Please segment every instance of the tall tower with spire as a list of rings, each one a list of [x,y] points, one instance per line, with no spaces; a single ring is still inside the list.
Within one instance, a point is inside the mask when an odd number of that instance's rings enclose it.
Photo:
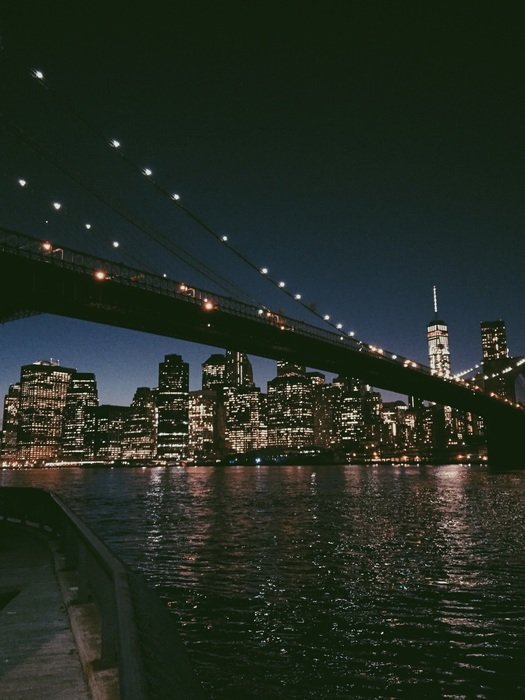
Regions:
[[[427,330],[428,354],[431,373],[441,376],[450,376],[450,361],[449,342],[448,327],[445,321],[439,319],[438,313],[437,294],[436,286],[434,284],[433,289],[433,298],[434,318],[428,323]]]

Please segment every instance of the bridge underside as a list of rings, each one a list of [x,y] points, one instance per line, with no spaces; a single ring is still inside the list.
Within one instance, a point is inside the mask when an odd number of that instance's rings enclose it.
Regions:
[[[286,324],[284,330],[274,323],[265,323],[256,318],[222,310],[219,304],[211,313],[203,310],[202,304],[161,294],[157,291],[110,279],[98,281],[91,275],[36,258],[27,258],[5,250],[0,252],[0,319],[4,321],[34,313],[49,313],[181,339],[216,347],[229,348],[276,360],[287,359],[318,369],[361,379],[373,386],[459,408],[486,417],[489,435],[489,458],[494,465],[516,467],[522,456],[510,436],[525,434],[525,415],[509,406],[480,393],[371,354],[356,350],[354,346],[344,341],[339,345],[322,338],[293,331],[293,323]]]

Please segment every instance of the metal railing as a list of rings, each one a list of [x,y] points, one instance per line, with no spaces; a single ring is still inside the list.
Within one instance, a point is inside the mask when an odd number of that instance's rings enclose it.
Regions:
[[[77,603],[94,602],[98,609],[101,621],[100,666],[118,666],[120,693],[121,700],[148,700],[166,698],[203,698],[202,690],[194,677],[183,645],[175,628],[176,621],[154,592],[148,587],[140,576],[130,571],[54,493],[32,487],[0,487],[0,520],[38,528],[56,538],[66,560],[66,567],[77,571],[79,583]]]

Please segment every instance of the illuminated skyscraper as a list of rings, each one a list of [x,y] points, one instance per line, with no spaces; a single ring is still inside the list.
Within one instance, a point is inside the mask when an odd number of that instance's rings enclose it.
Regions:
[[[125,422],[122,449],[122,458],[127,459],[149,459],[155,456],[156,452],[156,411],[155,392],[147,387],[139,387],[136,391]]]
[[[192,391],[189,395],[189,447],[188,454],[198,465],[199,461],[207,462],[219,457],[220,446],[217,434],[217,416],[218,404],[216,391],[209,389],[204,389],[200,391]]]
[[[268,439],[268,446],[274,446],[290,448],[300,448],[314,444],[312,397],[313,389],[311,380],[304,374],[304,369],[291,363],[283,362],[278,364],[278,376],[268,382],[267,411]]]
[[[91,373],[83,373],[75,372],[72,376],[67,389],[64,411],[62,443],[62,458],[79,461],[86,458],[85,433],[87,408],[98,406],[98,396],[95,375]]]
[[[225,437],[227,447],[234,452],[244,452],[266,447],[267,441],[265,414],[265,398],[260,392],[259,388],[247,386],[238,386],[236,387],[225,387],[224,398],[226,425]]]
[[[448,327],[446,323],[438,318],[438,311],[436,286],[433,286],[434,319],[430,321],[427,327],[428,354],[431,373],[441,376],[450,376],[450,361],[449,344]]]
[[[179,461],[187,457],[188,445],[189,378],[189,364],[183,361],[180,355],[173,354],[165,356],[165,360],[159,366],[159,382],[157,398],[158,418],[157,447],[157,457]]]
[[[495,321],[485,321],[480,323],[482,350],[482,357],[485,389],[490,392],[494,392],[515,401],[515,374],[503,372],[508,366],[509,360],[505,323],[501,320]]]
[[[211,355],[202,365],[202,390],[222,390],[225,383],[225,356],[217,353]]]
[[[124,426],[130,410],[129,407],[113,405],[102,405],[86,408],[86,419],[87,423],[85,437],[87,459],[103,460],[108,461],[122,458],[122,448],[124,433]]]
[[[18,416],[20,399],[20,384],[12,384],[4,400],[3,425],[1,449],[0,453],[6,459],[16,459],[17,441]]]
[[[236,351],[227,350],[225,357],[225,385],[236,387],[254,387],[252,366],[246,354]]]
[[[509,356],[507,345],[507,340],[505,324],[501,319],[494,321],[483,321],[480,325],[481,332],[482,354],[483,362],[505,359]]]
[[[69,382],[76,370],[60,367],[57,361],[50,360],[37,362],[21,367],[20,396],[17,436],[18,451],[20,459],[33,461],[55,459],[60,453],[63,428],[63,415]]]

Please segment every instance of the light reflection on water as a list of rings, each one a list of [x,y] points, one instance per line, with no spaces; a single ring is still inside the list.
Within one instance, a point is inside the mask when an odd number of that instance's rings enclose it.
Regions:
[[[37,485],[59,493],[127,563],[143,572],[158,589],[181,621],[181,631],[210,698],[492,697],[501,692],[507,697],[524,697],[523,649],[525,645],[525,473],[492,474],[480,467],[370,467],[319,466],[315,467],[267,467],[32,470],[0,473],[0,485]]]

